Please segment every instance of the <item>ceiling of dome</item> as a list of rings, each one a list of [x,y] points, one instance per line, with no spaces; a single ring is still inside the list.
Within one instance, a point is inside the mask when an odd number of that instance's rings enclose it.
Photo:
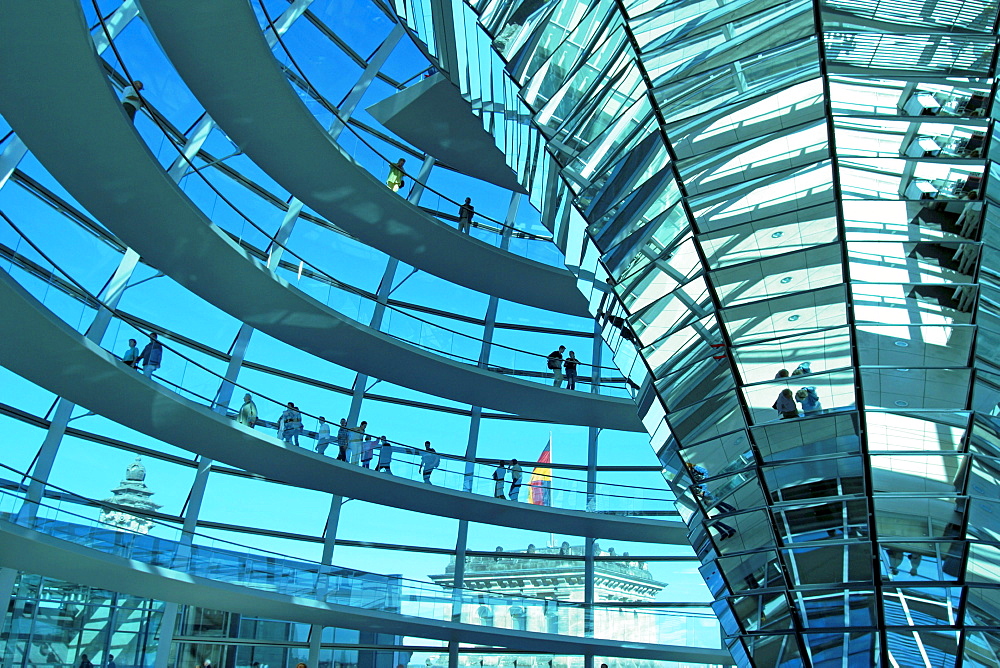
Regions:
[[[368,112],[384,126],[405,141],[460,172],[515,192],[526,193],[505,161],[504,155],[497,147],[492,136],[483,128],[482,121],[452,83],[439,73],[427,78],[367,108]]]

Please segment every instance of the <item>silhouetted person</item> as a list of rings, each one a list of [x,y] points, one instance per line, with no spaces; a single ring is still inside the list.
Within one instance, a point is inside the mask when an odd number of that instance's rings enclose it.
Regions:
[[[342,418],[340,422],[340,427],[337,434],[338,452],[336,459],[347,462],[347,454],[350,444],[351,431],[348,426],[348,422],[346,418]]]
[[[320,416],[317,431],[317,441],[315,451],[319,454],[323,455],[332,439],[330,427],[324,416]]]
[[[393,453],[393,448],[389,443],[386,436],[382,435],[379,440],[379,452],[377,464],[375,472],[383,470],[391,474],[391,464]]]
[[[567,383],[566,388],[570,390],[574,390],[577,377],[577,368],[579,361],[575,356],[575,351],[570,351],[564,362],[564,367],[566,382]]]
[[[370,463],[374,455],[374,450],[378,443],[378,439],[374,437],[368,437],[363,441],[361,449],[361,465],[366,468],[370,468]]]
[[[563,353],[567,348],[560,345],[558,349],[550,353],[547,357],[547,367],[553,371],[553,387],[561,387],[563,376]]]
[[[466,233],[470,232],[472,219],[475,212],[473,205],[471,203],[471,198],[467,197],[464,203],[460,206],[458,216],[458,230],[461,232]]]
[[[282,414],[279,419],[279,432],[283,441],[290,445],[299,446],[299,442],[298,438],[302,431],[302,427],[301,414],[292,401],[287,403],[287,408]]]
[[[368,425],[368,421],[361,421],[357,429],[353,431],[351,439],[351,446],[349,449],[349,453],[348,461],[354,461],[354,455],[362,452],[364,442],[369,438],[367,434]]]
[[[440,464],[441,459],[431,446],[430,441],[425,441],[425,451],[421,453],[421,459],[420,470],[422,473],[424,482],[430,484],[430,480],[431,472],[437,468]]]
[[[94,668],[94,664],[90,661],[87,654],[82,654],[79,666],[79,668]]]

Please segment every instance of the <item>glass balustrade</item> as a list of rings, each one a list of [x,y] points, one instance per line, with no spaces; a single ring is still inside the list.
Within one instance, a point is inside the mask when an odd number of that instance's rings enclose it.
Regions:
[[[664,644],[684,627],[686,613],[670,609],[670,603],[664,603],[664,609],[642,610],[630,605],[588,607],[579,602],[553,600],[512,595],[506,596],[368,572],[300,560],[186,532],[172,525],[156,521],[151,530],[160,535],[124,531],[79,514],[79,504],[105,506],[97,502],[80,498],[31,504],[19,491],[0,490],[0,520],[109,555],[121,557],[149,566],[261,591],[390,614],[399,614],[429,620],[516,629],[530,633],[550,633],[578,637],[588,635],[584,629],[593,624],[593,637],[615,640],[633,640],[636,629],[644,629],[643,636]]]
[[[489,496],[497,496],[526,503],[562,509],[604,514],[677,520],[672,493],[663,489],[606,483],[587,484],[583,470],[574,478],[573,469],[522,461],[521,483],[515,490],[511,472],[506,469],[499,489],[495,477],[497,460],[471,461],[439,452],[440,460],[428,476],[431,485]],[[162,342],[168,362],[153,376],[161,384],[189,400],[235,418],[246,392],[253,395],[260,419],[255,428],[266,436],[278,427],[277,418],[286,408],[286,404],[244,385],[236,385],[231,406],[217,406],[214,399],[225,372],[224,354],[213,356],[166,336]],[[34,297],[81,334],[85,333],[97,312],[97,299],[56,266],[11,223],[0,239],[15,251],[2,267]],[[348,463],[376,468],[384,461],[389,462],[389,470],[379,473],[413,481],[424,481],[422,446],[389,440],[383,445],[375,440],[382,434],[365,434],[353,429],[345,457]],[[112,317],[120,326],[110,327],[101,345],[114,355],[126,349],[128,340],[146,335],[126,315],[115,312]],[[307,429],[298,444],[305,449],[316,450],[320,445],[320,434],[314,429]],[[338,424],[330,424],[331,434],[324,454],[332,459],[339,454],[337,439]],[[304,416],[306,423],[318,425],[318,414],[311,414],[305,406]]]

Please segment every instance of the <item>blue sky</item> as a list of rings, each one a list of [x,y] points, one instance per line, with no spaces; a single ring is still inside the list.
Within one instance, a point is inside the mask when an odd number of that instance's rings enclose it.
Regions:
[[[216,474],[210,478],[202,519],[315,535],[322,530],[329,507],[329,495],[292,487]],[[92,292],[97,292],[118,265],[119,253],[45,205],[13,182],[0,189],[0,206],[58,264]],[[134,316],[155,322],[220,351],[229,349],[240,323],[186,291],[169,278],[160,276],[128,290],[118,308]],[[345,505],[338,536],[347,539],[453,548],[458,522],[352,500]],[[140,21],[134,21],[116,41],[131,74],[146,83],[145,95],[176,127],[188,128],[202,112]],[[554,462],[586,463],[586,428],[499,420],[483,420],[478,456],[534,461],[552,434]],[[289,242],[289,248],[344,282],[374,293],[388,258],[383,253],[301,220]],[[370,422],[370,431],[413,445],[430,439],[441,453],[461,454],[465,450],[470,419],[463,416],[366,400],[360,417]],[[134,457],[130,453],[68,436],[63,442],[51,482],[89,497],[106,498]],[[358,75],[359,68],[305,21],[298,21],[285,39],[313,84],[332,102],[341,99]],[[365,1],[314,3],[312,11],[332,25],[362,55],[371,54],[392,25]],[[255,331],[246,359],[347,387],[354,381],[354,372],[313,357]],[[487,297],[418,271],[393,293],[393,298],[479,318],[485,313]],[[349,397],[244,368],[238,382],[277,398],[294,401],[305,411],[335,420],[347,415]],[[443,571],[447,557],[344,547],[336,549],[335,564],[420,578]],[[507,213],[508,194],[496,187],[438,168],[429,183],[456,201],[471,195],[478,212],[500,219]],[[193,468],[147,459],[148,481],[165,513],[180,514],[193,478]],[[657,465],[646,435],[605,431],[601,435],[598,465]],[[548,542],[550,534],[482,525],[470,526],[470,550],[518,549]],[[44,435],[40,429],[3,416],[6,437],[0,445],[5,463],[23,470],[28,466]],[[654,577],[673,582],[663,596],[673,600],[710,599],[693,562],[650,564]],[[563,342],[589,362],[591,345],[588,339],[497,329],[495,342],[542,355]],[[260,226],[273,233],[281,222],[282,211],[207,169],[204,174]],[[498,321],[589,332],[593,322],[502,301]],[[253,240],[262,238],[242,223],[197,177],[187,177],[181,186],[217,224]],[[48,393],[0,369],[1,401],[43,416],[54,398]],[[71,425],[190,460],[191,454],[96,416],[77,419]],[[167,353],[161,376],[199,394],[215,395],[218,379]],[[78,329],[86,327],[93,313],[57,292],[25,279],[37,296]],[[391,56],[384,70],[399,81],[411,78],[428,65],[405,38]],[[257,536],[228,534],[229,539],[306,558],[319,558],[319,546]],[[177,154],[149,119],[140,114],[136,126],[163,164],[168,164]],[[290,196],[241,154],[225,162],[284,200]],[[689,549],[602,540],[603,545],[636,555],[691,554]],[[666,488],[657,472],[601,473],[601,481]],[[459,404],[380,381],[371,392],[446,406]],[[371,313],[371,302],[343,293],[329,296],[332,307],[363,320]],[[19,168],[67,200],[73,201],[30,155]],[[116,320],[102,344],[121,353],[128,338],[140,338],[134,330]],[[436,332],[428,336],[448,352],[478,354],[478,345]],[[355,117],[375,126],[363,108],[390,93],[388,85],[375,81]],[[220,158],[237,150],[217,128],[204,148]],[[537,212],[523,201],[517,226],[541,233]],[[186,353],[216,373],[224,373],[225,363],[189,349]],[[517,250],[551,263],[555,257],[551,246],[536,245]],[[378,177],[383,166],[366,151],[358,150],[359,160]],[[481,337],[482,327],[449,320],[447,327]],[[414,324],[398,313],[388,330],[404,333]],[[156,271],[142,264],[131,282],[153,277]],[[261,417],[275,421],[280,411],[261,402]],[[0,239],[9,246],[18,245],[11,230],[3,229]],[[388,155],[399,153],[371,136],[369,141]],[[556,542],[582,543],[582,538],[555,536]],[[278,12],[286,3],[271,1],[268,10]],[[530,366],[531,357],[517,357],[520,366]],[[344,133],[344,146],[358,142]],[[317,289],[303,281],[305,291]]]

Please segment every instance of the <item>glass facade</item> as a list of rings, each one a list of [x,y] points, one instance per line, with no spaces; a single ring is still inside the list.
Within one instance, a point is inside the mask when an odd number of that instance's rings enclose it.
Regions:
[[[659,668],[728,663],[711,598],[646,434],[593,423],[586,406],[630,406],[646,379],[641,357],[620,358],[582,308],[549,309],[492,296],[389,253],[331,205],[311,198],[239,137],[239,119],[214,112],[166,47],[168,27],[134,1],[85,0],[53,7],[52,14],[17,2],[0,7],[0,262],[4,328],[0,343],[0,595],[7,602],[0,632],[0,663],[11,668],[97,666],[118,668],[263,667],[492,665]],[[592,295],[596,257],[569,257],[552,221],[572,210],[456,171],[443,159],[382,127],[367,108],[421,84],[441,64],[385,3],[375,0],[257,1],[232,5],[249,16],[306,116],[288,116],[287,125],[320,124],[348,165],[329,174],[330,184],[367,180],[381,189],[356,201],[383,207],[386,197],[401,198],[415,228],[456,230],[460,203],[471,197],[476,212],[454,248],[489,248],[498,262],[558,275]],[[321,348],[334,329],[310,331],[309,345],[272,326],[280,315],[238,312],[231,301],[216,300],[197,278],[239,253],[239,272],[259,271],[315,315],[388,343],[387,350],[419,350],[442,369],[452,365],[488,376],[498,398],[534,386],[578,409],[579,420],[547,419],[543,403],[528,417],[433,386],[427,379],[364,373],[366,350]],[[546,355],[563,345],[581,361],[574,390],[555,390]],[[145,350],[153,332],[164,347],[159,366],[144,358],[138,374],[125,363]],[[262,300],[235,273],[217,278],[225,292]],[[173,18],[187,34],[208,23],[190,5]],[[395,195],[385,186],[390,167],[405,156],[405,185]],[[33,81],[54,92],[42,115],[35,112]],[[481,578],[486,565],[495,579],[508,572],[521,578],[517,586]],[[289,431],[288,401],[297,405],[303,427]],[[211,230],[203,245],[183,242],[200,227]],[[169,259],[163,251],[173,237],[182,249]],[[427,440],[441,458],[435,466],[424,454]],[[500,500],[494,474],[505,463]],[[128,186],[106,172],[117,165]],[[139,216],[121,214],[137,199]]]
[[[646,0],[229,0],[140,9],[134,0],[83,0],[32,24],[38,8],[0,7],[0,261],[9,321],[21,316],[37,340],[2,347],[0,519],[10,541],[39,541],[89,562],[199,577],[204,592],[234,585],[241,604],[171,596],[156,577],[115,587],[72,574],[68,563],[0,561],[0,596],[10,597],[0,642],[4,666],[108,666],[282,666],[665,666],[727,663],[726,650],[738,666],[1000,666],[1000,547],[994,279],[994,135],[997,2],[653,2]],[[405,120],[405,110],[443,85],[457,90],[506,165],[482,155],[482,173],[505,168],[522,189],[507,189],[449,166],[450,145],[482,140],[459,132],[454,108]],[[499,298],[509,266],[576,282],[592,314]],[[128,361],[131,338],[142,352],[152,331],[166,346],[150,384],[91,364],[100,348]],[[546,353],[563,345],[581,360],[575,388],[557,391]],[[590,412],[634,401],[647,433],[608,428]],[[257,109],[233,75],[266,42]],[[163,184],[108,176],[105,137],[136,175],[153,165]],[[403,129],[392,131],[367,110],[377,103],[398,106]],[[463,276],[448,272],[448,245],[455,266],[475,252],[491,259]],[[82,340],[71,350],[43,347],[60,326]],[[407,373],[409,363],[444,374],[455,368],[473,382],[433,383],[437,372]],[[262,614],[253,598],[295,601],[282,616]],[[294,131],[318,124],[324,144],[295,143]],[[138,226],[131,194],[150,203],[145,230]],[[376,375],[372,344],[397,361]],[[549,400],[512,412],[518,392]],[[226,42],[209,39],[215,21],[230,31]],[[207,230],[205,245],[173,243]],[[59,386],[49,361],[67,358]],[[296,163],[321,165],[316,182]],[[43,332],[36,311],[58,320]]]

